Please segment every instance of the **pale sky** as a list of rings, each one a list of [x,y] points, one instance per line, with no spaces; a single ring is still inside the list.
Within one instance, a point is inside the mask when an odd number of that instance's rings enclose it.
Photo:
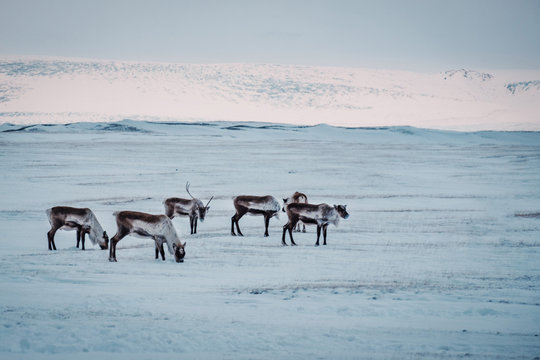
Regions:
[[[398,0],[350,1],[328,0],[214,1],[204,0],[184,1],[154,0],[150,1],[120,0],[0,0],[0,55],[26,55],[194,63],[224,63],[237,62],[299,64],[401,69],[434,71],[455,68],[496,69],[540,69],[540,0]]]

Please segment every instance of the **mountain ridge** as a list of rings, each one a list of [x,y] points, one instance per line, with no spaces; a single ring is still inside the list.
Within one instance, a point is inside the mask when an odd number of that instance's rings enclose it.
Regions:
[[[25,58],[0,58],[0,122],[12,122],[17,124],[119,121],[126,118],[157,121],[189,121],[194,118],[209,121],[239,121],[280,122],[303,125],[325,123],[341,126],[405,126],[468,131],[481,130],[540,130],[540,108],[534,99],[540,95],[540,72],[533,72],[526,78],[498,73],[461,69],[432,74],[416,73],[408,71],[264,64],[189,64]]]

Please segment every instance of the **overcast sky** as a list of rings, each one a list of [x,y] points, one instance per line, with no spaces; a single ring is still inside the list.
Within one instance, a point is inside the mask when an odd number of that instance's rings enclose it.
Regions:
[[[517,68],[540,68],[540,0],[424,0],[330,1],[297,0],[246,1],[88,0],[0,0],[0,55],[40,55],[107,59],[202,63],[241,62],[301,64],[423,70],[431,71],[462,67],[480,69]]]

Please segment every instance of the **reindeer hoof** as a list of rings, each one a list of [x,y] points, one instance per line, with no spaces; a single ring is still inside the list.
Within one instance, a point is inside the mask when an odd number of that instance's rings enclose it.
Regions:
[[[116,262],[118,261],[114,258],[109,258],[109,261],[112,262]]]
[[[231,231],[231,236],[237,236],[236,233],[232,232]]]

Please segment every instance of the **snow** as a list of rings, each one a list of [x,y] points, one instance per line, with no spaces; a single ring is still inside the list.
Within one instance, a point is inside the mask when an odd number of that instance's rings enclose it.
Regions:
[[[539,71],[447,69],[437,73],[418,73],[405,71],[265,64],[182,64],[9,57],[3,56],[0,60],[0,123],[7,122],[18,124],[87,122],[116,122],[124,119],[181,122],[234,121],[250,121],[307,125],[326,124],[350,127],[410,126],[463,131],[496,130],[540,130]]]
[[[454,132],[407,127],[343,128],[326,125],[306,126],[245,122],[156,123],[126,120],[113,123],[77,123],[53,125],[22,123],[0,125],[0,279],[0,359],[202,359],[335,358],[414,359],[532,359],[540,354],[540,269],[539,265],[540,231],[540,132]],[[185,197],[185,183],[189,181],[203,200],[214,196],[211,209],[195,235],[191,235],[187,218],[172,219],[182,242],[187,241],[185,263],[155,260],[153,241],[129,236],[118,243],[118,263],[109,263],[107,252],[89,244],[85,252],[75,248],[75,233],[60,230],[56,236],[57,251],[47,251],[46,232],[50,229],[44,210],[56,204],[91,208],[110,237],[116,229],[113,213],[122,209],[161,214],[165,197]],[[268,239],[263,236],[264,225],[262,217],[242,217],[243,238],[229,236],[234,196],[241,194],[271,195],[281,200],[295,191],[304,192],[312,203],[345,204],[351,217],[328,229],[328,245],[315,247],[315,227],[307,226],[308,233],[294,233],[298,247],[280,246],[285,217],[271,219]]]

